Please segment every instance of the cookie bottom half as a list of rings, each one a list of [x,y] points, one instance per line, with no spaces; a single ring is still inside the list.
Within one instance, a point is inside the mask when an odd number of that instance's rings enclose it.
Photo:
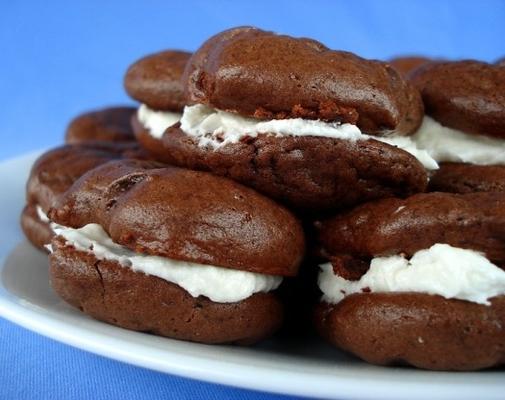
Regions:
[[[178,285],[156,277],[136,272],[111,260],[99,260],[91,253],[80,251],[71,246],[65,244],[61,237],[57,237],[52,241],[53,252],[50,256],[50,278],[52,286],[56,293],[68,303],[94,318],[123,328],[151,333],[162,336],[203,343],[232,343],[245,345],[252,344],[271,335],[280,327],[283,317],[283,306],[274,293],[257,293],[244,300],[233,303],[220,303],[214,302],[205,297],[195,298]]]
[[[505,192],[505,165],[493,165],[485,166],[462,163],[441,163],[439,168],[430,179],[429,191],[435,191],[466,194],[464,193],[483,192]]]
[[[448,300],[442,297],[416,293],[367,293],[351,295],[335,305],[322,302],[316,307],[315,322],[319,333],[332,344],[371,363],[382,365],[406,364],[421,368],[435,370],[477,370],[505,364],[505,296],[494,297],[490,306],[458,300]]]
[[[227,144],[216,149],[201,146],[191,137],[187,135],[176,125],[166,130],[161,139],[154,138],[134,117],[132,123],[138,141],[157,160],[180,167],[206,171],[235,180],[252,188],[297,210],[318,212],[338,209],[351,206],[371,200],[390,196],[405,197],[425,190],[428,182],[427,174],[424,168],[414,156],[398,148],[376,140],[351,141],[320,137],[294,137],[290,136],[278,137],[264,134],[250,140]]]

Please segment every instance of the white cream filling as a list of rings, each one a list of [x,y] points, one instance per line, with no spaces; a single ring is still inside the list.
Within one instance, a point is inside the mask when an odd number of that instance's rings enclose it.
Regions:
[[[434,160],[426,150],[420,149],[412,139],[411,137],[407,136],[393,136],[381,137],[369,136],[368,139],[374,139],[391,145],[399,148],[409,153],[415,157],[427,170],[436,170],[440,168],[436,160]]]
[[[42,222],[46,223],[50,223],[50,220],[45,213],[38,203],[36,206],[36,212],[38,217]]]
[[[186,134],[198,138],[203,146],[209,144],[215,148],[230,143],[236,143],[245,137],[257,137],[258,134],[267,133],[279,136],[314,136],[338,138],[354,141],[359,140],[362,135],[358,127],[351,124],[343,124],[335,122],[330,123],[319,120],[308,120],[300,118],[286,119],[260,120],[241,116],[237,114],[214,109],[201,104],[186,106],[181,117],[181,128]]]
[[[144,104],[141,104],[137,111],[137,117],[140,123],[147,129],[151,136],[155,138],[160,139],[167,128],[173,125],[179,121],[181,117],[181,113],[166,111],[159,111],[151,109]]]
[[[348,123],[326,122],[319,120],[309,120],[300,118],[288,119],[278,119],[264,121],[252,118],[247,118],[236,114],[210,108],[200,104],[190,106],[185,106],[181,119],[181,129],[188,135],[197,139],[200,146],[209,146],[216,148],[231,143],[236,143],[245,137],[255,137],[259,134],[269,134],[277,136],[312,136],[325,137],[352,141],[373,139],[387,143],[408,152],[418,159],[427,169],[438,169],[438,164],[429,155],[426,151],[418,149],[413,141],[409,137],[390,135],[386,137],[377,137],[363,134],[357,126]]]
[[[458,299],[490,306],[489,298],[505,294],[505,272],[492,263],[480,253],[472,250],[458,248],[445,244],[436,244],[429,248],[416,252],[410,260],[398,255],[374,258],[371,262],[370,269],[357,281],[350,281],[334,274],[331,262],[319,266],[321,270],[318,279],[319,287],[323,293],[322,300],[331,303],[337,303],[346,297],[354,293],[371,292],[416,292],[442,296],[448,299]]]
[[[237,302],[246,299],[255,293],[272,291],[278,287],[282,281],[282,277],[237,270],[170,259],[165,257],[147,255],[134,252],[125,247],[113,242],[105,230],[98,224],[90,224],[77,229],[51,224],[55,234],[61,236],[66,239],[66,243],[73,246],[78,250],[92,253],[98,260],[106,260],[117,261],[121,266],[131,268],[133,271],[155,276],[178,285],[183,288],[194,297],[205,296],[214,302],[225,303]]]
[[[425,150],[438,162],[459,162],[480,165],[505,165],[505,140],[474,134],[468,134],[461,131],[444,126],[429,116],[425,116],[422,125],[412,138],[416,142],[418,147]]]
[[[418,159],[426,169],[433,170],[438,168],[438,164],[425,150],[419,149],[410,137],[392,135],[384,137],[377,137],[364,134],[353,124],[329,123],[318,120],[306,120],[301,118],[263,121],[251,118],[246,118],[235,114],[213,109],[203,105],[186,106],[182,115],[178,113],[152,110],[143,103],[139,108],[137,114],[139,120],[152,136],[158,139],[162,137],[165,130],[180,120],[182,130],[190,136],[197,138],[200,146],[209,146],[216,148],[229,143],[236,143],[245,137],[255,137],[259,134],[270,134],[278,136],[313,136],[326,137],[352,141],[373,139],[384,142],[408,152]]]

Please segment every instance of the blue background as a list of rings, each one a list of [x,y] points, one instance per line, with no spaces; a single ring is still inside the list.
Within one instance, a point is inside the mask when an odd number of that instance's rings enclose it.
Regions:
[[[248,2],[228,1],[138,1],[88,1],[80,3],[59,1],[22,2],[2,1],[0,18],[0,160],[32,150],[60,143],[67,121],[81,111],[107,105],[129,102],[122,88],[122,77],[127,65],[144,54],[167,48],[195,49],[208,36],[226,28],[239,25],[252,25],[296,36],[310,36],[333,48],[352,51],[364,57],[386,59],[396,55],[413,54],[450,58],[475,58],[491,62],[505,54],[505,1],[295,1],[273,1],[257,0]],[[0,319],[0,399],[15,399],[146,398],[239,398],[243,399],[278,398],[270,395],[206,384],[160,374],[114,362],[61,345],[26,331]]]

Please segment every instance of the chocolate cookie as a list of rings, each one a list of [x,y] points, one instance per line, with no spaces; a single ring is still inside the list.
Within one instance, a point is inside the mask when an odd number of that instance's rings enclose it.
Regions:
[[[406,196],[426,189],[427,175],[417,153],[408,146],[410,139],[405,136],[417,128],[422,117],[422,107],[418,92],[383,62],[365,60],[350,53],[332,51],[315,41],[276,35],[253,28],[236,28],[218,34],[203,44],[189,60],[182,79],[185,83],[189,100],[198,103],[185,108],[180,125],[174,124],[154,138],[145,121],[150,120],[156,126],[156,115],[140,115],[132,123],[137,138],[155,158],[182,167],[211,172],[243,183],[303,213],[317,213],[343,208],[372,199],[390,196]],[[362,134],[360,128],[375,135]]]
[[[422,368],[440,370],[475,370],[505,364],[505,220],[505,193],[474,193],[466,194],[428,193],[415,195],[406,199],[385,199],[363,205],[346,213],[318,223],[322,254],[330,262],[320,266],[319,283],[323,296],[315,314],[315,322],[320,334],[331,343],[369,362],[379,364],[407,364]]]
[[[432,176],[429,183],[429,190],[456,193],[487,192],[505,192],[505,165],[475,165],[463,163],[441,163],[440,168]]]
[[[418,251],[427,248],[436,243],[446,243],[452,246],[475,250],[483,253],[492,261],[501,262],[505,260],[505,195],[501,193],[475,193],[463,194],[441,193],[421,193],[405,199],[390,198],[368,203],[342,214],[328,219],[320,223],[319,234],[323,254],[327,257],[345,254],[350,254],[355,257],[367,260],[374,257],[404,254],[409,257]]]
[[[130,144],[116,144],[104,142],[92,142],[79,144],[67,144],[48,151],[40,156],[33,165],[27,182],[27,205],[22,212],[21,225],[26,236],[36,247],[44,249],[44,245],[49,243],[53,234],[45,215],[54,204],[57,198],[69,188],[79,177],[92,168],[111,160],[126,157],[140,158],[146,155],[138,147],[138,145]]]
[[[505,139],[505,70],[499,66],[471,60],[464,61],[429,63],[415,70],[410,76],[410,81],[420,90],[425,107],[426,113],[445,126],[471,134],[480,134]]]
[[[390,60],[389,64],[393,67],[405,77],[412,71],[418,67],[426,63],[431,61],[430,59],[425,57],[419,56],[404,56],[402,57],[396,57]]]
[[[184,93],[183,85],[180,79],[186,64],[191,54],[186,52],[169,50],[147,56],[134,63],[128,70],[125,76],[124,85],[130,96],[142,103],[133,118],[146,134],[142,136],[137,135],[140,144],[147,149],[162,146],[160,139],[165,129],[172,125],[180,120],[181,113],[186,103]]]
[[[205,173],[170,167],[160,168],[150,162],[131,160],[110,162],[85,173],[59,200],[49,213],[50,218],[61,226],[52,242],[51,277],[54,289],[68,302],[94,317],[126,328],[150,331],[161,335],[206,343],[238,342],[249,343],[269,335],[280,325],[282,312],[280,304],[271,291],[280,283],[280,276],[295,276],[304,254],[304,237],[300,224],[288,211],[261,195],[230,180]],[[237,299],[235,291],[251,290]],[[87,240],[94,243],[92,247],[81,244]],[[212,270],[211,280],[204,277]],[[233,273],[235,281],[227,282]]]
[[[65,135],[65,142],[70,144],[83,143],[91,141],[130,142],[136,140],[131,127],[131,119],[137,109],[133,107],[111,107],[103,109],[89,112],[79,115],[70,122]]]
[[[136,272],[122,266],[116,261],[98,259],[93,255],[65,245],[62,240],[54,239],[53,244],[53,252],[51,256],[50,273],[52,287],[66,302],[94,318],[124,328],[173,338],[206,343],[221,343],[252,344],[272,334],[281,324],[283,313],[282,305],[273,293],[257,293],[242,301],[231,303],[216,303],[204,297],[195,298],[179,286],[160,278]]]
[[[22,211],[20,221],[23,232],[29,241],[36,247],[41,250],[46,251],[45,245],[49,244],[54,234],[50,226],[50,223],[41,212],[35,204],[27,204]]]
[[[421,368],[435,370],[477,370],[505,364],[504,332],[505,314],[505,295],[493,298],[491,307],[459,300],[448,300],[443,297],[417,293],[370,293],[368,294],[353,294],[335,305],[322,302],[317,308],[315,319],[318,330],[330,343],[353,354],[370,363],[384,365],[406,364]]]
[[[376,140],[368,140],[352,141],[318,137],[299,137],[291,136],[279,137],[264,135],[224,146],[214,150],[207,147],[201,147],[196,140],[186,135],[177,124],[168,129],[161,139],[162,146],[149,135],[138,122],[133,121],[133,125],[140,142],[150,151],[153,157],[164,162],[197,170],[209,171],[215,174],[227,177],[249,186],[302,212],[321,212],[344,207],[383,197],[398,196],[403,197],[425,190],[427,185],[427,175],[423,166],[412,155],[395,147]]]
[[[149,55],[139,60],[130,66],[127,71],[124,80],[124,85],[127,92],[131,97],[153,109],[158,110],[181,111],[185,105],[184,90],[180,78],[191,54],[184,51],[169,50]]]
[[[505,89],[505,70],[497,66],[475,61],[429,63],[410,74],[410,79],[418,86],[424,101],[427,115],[420,129],[413,137],[419,146],[427,151],[440,163],[440,167],[431,177],[430,190],[463,193],[475,191],[503,191],[505,184],[505,97],[502,93]]]
[[[380,135],[392,130],[398,133],[409,134],[416,130],[422,120],[422,105],[416,90],[403,80],[395,70],[385,63],[363,59],[351,53],[331,50],[315,40],[278,35],[250,27],[242,27],[228,30],[218,34],[206,41],[189,60],[183,78],[188,99],[192,102],[204,104],[219,109],[261,119],[304,118],[355,124],[366,133]]]

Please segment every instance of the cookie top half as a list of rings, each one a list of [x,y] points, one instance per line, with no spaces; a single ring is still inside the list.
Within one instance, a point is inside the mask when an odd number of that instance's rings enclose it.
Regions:
[[[185,86],[188,100],[193,103],[201,103],[222,110],[262,119],[304,118],[355,124],[366,133],[379,135],[394,131],[400,134],[413,133],[421,123],[423,112],[422,102],[415,88],[403,80],[399,73],[386,63],[364,59],[348,52],[331,50],[315,40],[278,35],[250,27],[239,27],[219,33],[204,43],[189,60],[182,79]]]
[[[396,57],[389,60],[389,64],[395,68],[399,72],[404,76],[405,76],[415,69],[426,63],[431,61],[429,58],[421,56],[399,56],[401,57]]]
[[[304,238],[302,228],[297,220],[289,211],[254,191],[230,180],[206,173],[171,167],[160,168],[152,162],[135,160],[121,160],[107,163],[86,173],[61,197],[49,214],[50,218],[63,226],[79,228],[91,223],[100,224],[114,242],[137,252],[197,263],[274,275],[295,275],[304,253]]]
[[[420,250],[428,248],[437,243],[444,243],[456,247],[483,252],[488,259],[501,265],[505,262],[505,195],[501,193],[480,193],[458,194],[433,192],[417,194],[406,199],[389,198],[368,203],[324,221],[320,225],[320,238],[324,254],[328,257],[345,254],[364,259],[399,254],[405,254],[408,258]]]
[[[128,68],[124,80],[124,85],[127,92],[132,98],[146,105],[150,108],[157,110],[172,111],[181,111],[185,105],[184,90],[180,79],[191,53],[175,50],[168,50],[149,55],[137,61]]]
[[[121,142],[132,142],[136,140],[131,125],[131,121],[132,117],[136,111],[136,108],[127,106],[114,106],[96,110],[90,111],[79,115],[70,122],[67,128],[65,136],[65,142],[73,144],[94,141]]]
[[[484,135],[500,138],[505,138],[505,70],[502,66],[471,60],[427,63],[415,70],[408,76],[412,83],[417,87],[421,94],[427,114],[445,126],[468,133]]]
[[[80,177],[87,171],[111,160],[122,158],[140,158],[145,157],[143,151],[129,143],[93,142],[79,144],[67,144],[50,150],[42,154],[33,165],[27,183],[27,203],[34,205],[39,205],[46,213],[55,202],[58,196],[64,192]]]

